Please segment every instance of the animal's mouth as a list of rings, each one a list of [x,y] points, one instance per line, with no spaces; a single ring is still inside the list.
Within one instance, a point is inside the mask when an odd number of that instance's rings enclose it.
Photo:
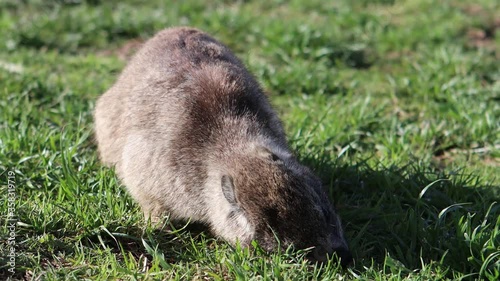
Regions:
[[[334,250],[334,252],[340,260],[341,265],[344,267],[346,267],[352,264],[354,260],[353,261],[353,257],[350,251],[346,248],[339,248],[341,249]]]
[[[352,254],[348,248],[343,246],[329,250],[321,246],[312,247],[306,248],[295,248],[293,243],[284,243],[280,245],[276,245],[272,243],[265,243],[259,242],[259,247],[269,253],[277,250],[278,247],[282,249],[283,251],[287,251],[290,246],[295,249],[303,249],[309,252],[306,257],[309,261],[317,263],[325,263],[332,259],[340,263],[342,267],[347,267],[353,264],[354,260]]]
[[[312,250],[308,256],[309,259],[314,262],[323,263],[327,261],[334,256],[339,260],[342,267],[346,267],[353,263],[353,258],[351,253],[348,248],[342,247],[335,249],[330,253],[327,252],[325,248],[321,246],[317,246]]]

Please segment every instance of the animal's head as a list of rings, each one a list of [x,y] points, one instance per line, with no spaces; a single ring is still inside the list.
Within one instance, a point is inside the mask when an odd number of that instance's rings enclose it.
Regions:
[[[317,261],[327,261],[327,256],[336,253],[343,265],[351,262],[352,258],[344,238],[340,220],[323,190],[320,180],[307,168],[301,165],[289,154],[279,155],[279,151],[273,152],[266,148],[258,147],[256,153],[240,157],[236,156],[228,171],[220,176],[220,190],[223,198],[227,216],[213,226],[215,232],[231,242],[239,241],[243,245],[249,245],[252,240],[256,240],[262,248],[270,251],[278,247],[287,248],[290,244],[299,249],[314,247],[310,254],[310,258]]]

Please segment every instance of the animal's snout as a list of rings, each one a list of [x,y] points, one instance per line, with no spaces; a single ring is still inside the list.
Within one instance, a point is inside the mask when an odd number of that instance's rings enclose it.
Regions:
[[[330,253],[323,247],[321,246],[316,246],[311,253],[311,258],[318,262],[325,262],[328,260],[328,256],[332,256],[333,253],[337,254],[336,255],[340,260],[340,262],[343,267],[347,266],[352,263],[353,259],[352,255],[349,250],[349,249],[345,247],[341,247],[333,249]]]
[[[351,253],[348,248],[344,247],[339,247],[341,248],[334,249],[333,252],[338,256],[336,257],[340,258],[340,262],[343,267],[350,265],[353,261],[353,258]]]

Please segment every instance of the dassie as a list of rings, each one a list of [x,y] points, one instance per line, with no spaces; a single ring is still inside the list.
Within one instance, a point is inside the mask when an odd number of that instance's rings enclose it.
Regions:
[[[343,264],[349,263],[351,258],[339,218],[334,211],[318,178],[307,168],[299,163],[289,149],[281,123],[258,83],[228,48],[210,36],[196,29],[182,27],[163,30],[144,44],[127,65],[115,84],[97,100],[95,112],[95,132],[101,161],[110,166],[115,166],[117,174],[132,196],[141,206],[147,218],[158,221],[164,213],[174,219],[201,222],[207,226],[217,235],[231,243],[247,246],[255,239],[263,249],[274,250],[277,246],[303,248],[313,247],[311,258],[324,262],[329,254],[336,252]]]

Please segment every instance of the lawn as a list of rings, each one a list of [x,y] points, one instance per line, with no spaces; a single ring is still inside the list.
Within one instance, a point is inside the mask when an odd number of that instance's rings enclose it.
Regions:
[[[392,0],[326,1],[321,0],[209,1],[0,0],[0,194],[0,279],[40,280],[474,280],[500,280],[500,2],[493,0],[464,1]],[[92,113],[97,97],[111,86],[133,52],[145,40],[167,26],[188,25],[202,29],[226,44],[240,57],[264,87],[284,123],[290,144],[299,159],[320,175],[341,218],[356,263],[344,269],[333,260],[321,266],[309,263],[300,251],[265,253],[258,248],[246,249],[231,246],[203,231],[166,224],[157,230],[146,223],[139,208],[116,178],[114,171],[99,164],[94,140]]]

